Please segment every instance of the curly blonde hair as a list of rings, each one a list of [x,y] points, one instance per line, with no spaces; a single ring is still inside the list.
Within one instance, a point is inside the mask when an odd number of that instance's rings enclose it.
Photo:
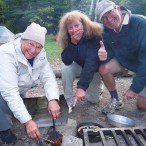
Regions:
[[[73,10],[73,11],[65,13],[60,20],[59,27],[58,40],[57,38],[58,43],[61,48],[65,48],[68,44],[70,39],[70,37],[67,30],[67,25],[75,21],[79,21],[83,23],[84,30],[84,34],[85,34],[87,39],[89,39],[93,37],[98,38],[98,37],[102,38],[102,33],[100,25],[96,22],[91,21],[89,17],[85,14],[82,12],[77,10]]]

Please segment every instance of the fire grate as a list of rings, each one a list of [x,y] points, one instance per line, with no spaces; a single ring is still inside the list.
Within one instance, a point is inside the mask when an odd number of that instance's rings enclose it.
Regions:
[[[97,127],[94,131],[89,129],[83,129],[84,137],[85,146],[146,146],[146,128],[142,127],[137,127],[115,128],[102,128]]]

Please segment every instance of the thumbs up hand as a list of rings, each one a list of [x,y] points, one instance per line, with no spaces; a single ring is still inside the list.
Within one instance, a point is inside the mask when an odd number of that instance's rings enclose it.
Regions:
[[[100,46],[101,46],[99,50],[98,51],[98,56],[100,61],[105,61],[107,58],[107,53],[105,49],[104,45],[102,41],[100,41]]]

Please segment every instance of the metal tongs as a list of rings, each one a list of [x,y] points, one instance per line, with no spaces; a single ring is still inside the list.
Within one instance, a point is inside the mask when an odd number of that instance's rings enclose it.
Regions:
[[[49,135],[48,139],[51,140],[59,140],[60,138],[60,132],[56,130],[55,120],[52,118],[52,120],[53,124],[52,129],[49,133]]]

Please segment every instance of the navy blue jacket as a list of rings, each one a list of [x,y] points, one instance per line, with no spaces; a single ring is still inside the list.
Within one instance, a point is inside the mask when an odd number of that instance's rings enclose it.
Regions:
[[[107,51],[108,55],[108,60],[113,59],[111,58],[116,58],[121,65],[129,70],[130,70],[136,73],[136,75],[133,79],[130,89],[136,93],[139,93],[146,85],[146,17],[145,17],[141,15],[131,14],[129,12],[130,17],[129,24],[127,25],[123,25],[122,29],[119,33],[105,27],[104,30],[104,41],[105,47]]]
[[[64,49],[61,55],[63,63],[66,65],[70,65],[74,62],[73,61],[75,62],[82,67],[82,71],[80,75],[80,78],[77,84],[77,88],[82,88],[80,89],[86,90],[88,87],[93,78],[94,73],[98,71],[99,66],[100,62],[98,58],[98,51],[100,47],[100,45],[99,43],[100,39],[94,39],[96,38],[88,39],[86,37],[82,37],[82,38],[78,44],[76,45],[75,45],[70,42],[68,46]]]

